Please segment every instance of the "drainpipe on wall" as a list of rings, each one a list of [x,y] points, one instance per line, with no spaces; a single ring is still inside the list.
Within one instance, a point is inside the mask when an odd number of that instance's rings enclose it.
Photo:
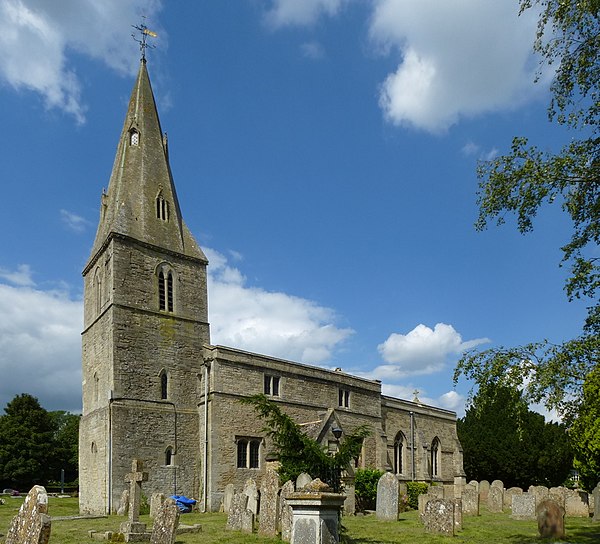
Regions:
[[[208,437],[208,376],[209,364],[205,362],[204,375],[204,433],[203,472],[203,512],[207,513],[207,485],[208,469],[207,465],[208,459],[208,446],[209,442]]]
[[[414,416],[414,412],[411,411],[409,412],[410,416],[411,438],[411,478],[413,482],[415,479],[415,439]]]

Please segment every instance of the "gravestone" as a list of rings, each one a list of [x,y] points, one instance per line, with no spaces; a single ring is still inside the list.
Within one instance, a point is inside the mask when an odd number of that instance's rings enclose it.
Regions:
[[[346,497],[344,504],[344,514],[349,515],[354,515],[356,511],[356,499],[355,482],[355,478],[350,476],[344,476],[341,479],[342,483],[343,492]]]
[[[511,514],[511,518],[521,520],[536,520],[536,496],[530,493],[524,493],[522,494],[516,494],[512,496]]]
[[[486,480],[482,480],[479,484],[479,488],[480,500],[485,503],[487,500],[488,493],[490,488],[490,482]]]
[[[300,490],[311,483],[313,479],[309,474],[305,473],[301,473],[298,477],[296,481],[296,487],[295,485],[296,490]]]
[[[596,486],[593,491],[594,503],[593,521],[596,522],[600,522],[600,481]]]
[[[475,480],[470,480],[467,485],[474,487],[478,492],[479,490],[479,482]]]
[[[5,540],[5,544],[48,544],[50,538],[51,526],[50,518],[47,514],[48,510],[48,498],[45,488],[41,486],[34,486],[29,492],[19,510],[16,516],[14,516],[10,524]]]
[[[455,489],[453,484],[444,484],[442,487],[443,491],[443,495],[442,498],[450,500],[451,499],[455,498]]]
[[[478,490],[473,486],[467,485],[463,491],[462,498],[462,502],[463,514],[466,516],[479,516],[479,512],[480,498]]]
[[[463,513],[462,498],[453,498],[454,506],[454,527],[455,533],[462,531],[463,521]]]
[[[503,510],[503,488],[496,486],[492,485],[490,488],[488,493],[487,504],[488,511],[492,513],[501,513]]]
[[[535,499],[536,505],[540,503],[545,499],[549,498],[549,489],[544,486],[530,486],[528,492],[530,494],[534,495]]]
[[[278,502],[279,480],[278,474],[274,468],[268,467],[261,483],[260,500],[259,533],[264,536],[273,537],[277,536],[278,514]]]
[[[387,472],[380,477],[377,486],[376,509],[376,515],[378,519],[389,521],[397,521],[399,510],[399,482],[395,475],[389,472]]]
[[[522,488],[516,487],[512,487],[504,491],[503,509],[511,509],[512,507],[512,496],[516,494],[522,494],[523,492]]]
[[[228,514],[230,509],[232,499],[235,492],[234,484],[228,483],[225,488],[223,500],[223,511]]]
[[[242,517],[247,509],[248,497],[245,493],[234,493],[232,498],[231,505],[228,515],[226,526],[227,529],[240,531],[242,528]]]
[[[129,511],[129,490],[125,489],[122,493],[118,504],[117,511],[117,515],[122,516],[127,516]]]
[[[150,544],[175,544],[176,537],[180,513],[175,501],[168,497],[161,505],[155,513],[154,523],[150,540]]]
[[[430,496],[441,499],[445,498],[444,497],[444,487],[439,485],[430,485],[427,492]]]
[[[142,494],[142,482],[148,481],[148,473],[143,471],[143,462],[135,458],[132,462],[132,471],[125,476],[125,482],[130,483],[129,492],[129,504],[128,521],[121,523],[120,527],[120,531],[124,536],[126,542],[130,541],[149,540],[150,536],[146,531],[146,524],[139,521],[140,510]]]
[[[454,500],[432,499],[425,506],[425,511],[423,515],[423,522],[425,527],[425,531],[429,533],[450,536],[454,536],[454,521]]]
[[[556,501],[564,510],[565,506],[565,500],[567,488],[560,486],[562,487],[551,487],[549,490],[549,498]]]
[[[538,530],[542,538],[563,538],[565,535],[564,521],[565,513],[564,509],[555,501],[551,499],[545,499],[539,503],[536,509],[536,513],[538,525]]]
[[[502,481],[500,480],[495,480],[490,484],[490,488],[493,487],[499,488],[503,490],[504,490],[504,485]]]
[[[253,533],[255,516],[251,510],[247,508],[247,509],[242,512],[241,517],[241,529],[240,529],[242,533],[251,534]]]
[[[424,494],[419,494],[417,498],[418,502],[418,511],[420,519],[421,519],[425,512],[425,507],[428,501],[435,499],[436,497],[427,493],[422,493]]]
[[[460,498],[464,489],[467,485],[465,477],[460,477],[456,476],[455,478],[454,476],[454,497],[456,498]]]
[[[259,495],[256,482],[254,479],[250,478],[246,480],[244,487],[243,492],[248,498],[247,507],[255,516],[258,512],[259,506]]]
[[[588,496],[586,492],[575,490],[567,490],[565,497],[565,511],[567,517],[589,517],[589,509]]]
[[[293,514],[292,509],[287,500],[290,495],[295,492],[293,481],[289,480],[282,486],[280,493],[280,528],[282,541],[290,543],[292,526]]]
[[[158,513],[163,504],[165,500],[165,495],[162,493],[152,493],[150,501],[150,518],[154,519]]]

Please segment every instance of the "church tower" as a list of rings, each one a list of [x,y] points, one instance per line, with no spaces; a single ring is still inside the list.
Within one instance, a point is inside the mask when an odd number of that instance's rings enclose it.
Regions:
[[[206,258],[183,221],[169,164],[166,136],[162,132],[145,61],[143,57],[129,103],[107,192],[102,194],[99,224],[91,255],[84,269],[84,329],[82,335],[83,411],[80,427],[80,507],[82,512],[99,513],[114,511],[125,484],[124,479],[133,458],[141,459],[150,476],[144,491],[148,496],[155,491],[197,496],[200,478],[197,397],[200,390],[203,345],[210,342],[207,305]]]

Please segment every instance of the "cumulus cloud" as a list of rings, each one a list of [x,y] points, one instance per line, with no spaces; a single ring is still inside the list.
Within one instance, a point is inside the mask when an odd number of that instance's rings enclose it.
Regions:
[[[382,394],[407,400],[415,400],[415,393],[419,402],[426,405],[435,406],[456,412],[458,417],[462,417],[465,412],[465,408],[466,398],[454,390],[447,392],[437,397],[432,397],[428,395],[426,389],[416,387],[413,385],[390,384],[382,383]]]
[[[239,270],[229,264],[225,256],[209,248],[206,252],[210,261],[208,282],[210,302],[211,341],[215,343],[298,361],[317,364],[327,361],[339,345],[353,333],[352,329],[338,327],[335,323],[336,316],[333,311],[309,300],[279,292],[270,292],[260,288],[247,286],[245,278]]]
[[[137,61],[135,50],[138,46],[131,38],[131,25],[139,22],[143,13],[151,18],[161,7],[161,0],[66,0],[51,2],[40,0],[4,0],[0,5],[0,79],[17,90],[29,90],[39,93],[43,98],[47,108],[58,108],[73,116],[79,124],[84,122],[86,108],[81,98],[82,92],[80,81],[73,67],[69,64],[66,52],[72,50],[103,62],[121,73],[134,72]]]
[[[337,14],[348,0],[272,0],[271,6],[267,11],[265,15],[265,19],[270,26],[277,27],[299,25],[308,25],[312,24],[322,15],[332,16]]]
[[[32,272],[30,266],[26,264],[22,264],[17,267],[17,270],[11,270],[0,267],[0,279],[4,280],[12,284],[23,287],[28,286],[33,286],[34,282],[32,278]]]
[[[84,218],[72,212],[66,211],[68,210],[60,209],[60,214],[62,222],[71,230],[78,233],[83,232],[90,224],[90,222]]]
[[[378,350],[384,361],[389,364],[378,366],[372,374],[379,379],[393,380],[410,375],[432,374],[443,369],[449,356],[460,354],[466,350],[490,341],[486,338],[463,341],[461,335],[449,324],[439,323],[432,329],[421,323],[407,334],[393,333],[383,343],[378,346]]]
[[[463,116],[467,117],[494,110],[511,108],[521,104],[529,95],[533,78],[531,59],[532,38],[535,34],[536,14],[528,11],[518,18],[518,5],[508,2],[481,2],[477,0],[467,0],[460,2],[440,2],[436,0],[423,0],[417,3],[407,0],[378,0],[371,18],[369,31],[371,39],[385,53],[398,55],[400,60],[396,71],[388,75],[380,89],[380,105],[387,120],[396,125],[409,125],[432,132],[443,132]]]
[[[65,291],[44,291],[37,288],[30,282],[15,282],[15,285],[0,283],[0,385],[0,409],[17,394],[27,392],[39,398],[46,409],[61,409],[76,411],[81,410],[81,390],[80,333],[82,329],[82,302],[73,299]]]

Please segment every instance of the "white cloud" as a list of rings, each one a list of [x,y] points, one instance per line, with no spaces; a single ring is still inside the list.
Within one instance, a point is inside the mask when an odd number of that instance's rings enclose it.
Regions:
[[[239,270],[229,265],[225,256],[208,248],[206,252],[210,261],[208,282],[210,302],[211,339],[213,343],[226,345],[246,350],[309,363],[322,363],[328,360],[338,345],[353,333],[352,329],[338,327],[334,324],[336,316],[332,310],[321,306],[312,301],[279,292],[271,292],[255,287],[246,286],[244,277]]]
[[[536,14],[531,10],[518,17],[518,5],[511,2],[482,2],[478,0],[463,0],[459,2],[440,2],[436,0],[422,0],[417,3],[410,0],[378,0],[370,22],[370,38],[385,54],[398,54],[400,61],[395,72],[388,75],[380,89],[380,104],[387,120],[396,125],[409,125],[432,132],[443,132],[463,116],[467,117],[494,110],[511,108],[521,104],[531,92],[533,77],[531,62],[531,49],[535,32]]]
[[[85,108],[81,98],[81,84],[77,75],[67,58],[67,50],[72,50],[103,62],[123,74],[135,70],[138,56],[134,53],[138,45],[131,39],[132,25],[140,22],[142,13],[150,17],[161,9],[161,0],[65,0],[57,1],[35,0],[4,0],[0,5],[0,78],[17,90],[29,90],[39,93],[44,99],[46,107],[60,109],[73,116],[79,124],[85,121]]]
[[[81,409],[80,333],[82,329],[82,302],[71,299],[67,292],[55,291],[43,291],[23,283],[15,286],[0,283],[0,388],[1,410],[16,394],[27,392],[39,398],[46,409],[64,409],[74,411]]]
[[[16,271],[13,271],[6,269],[0,267],[0,278],[14,285],[24,287],[30,286],[34,286],[34,282],[32,278],[32,272],[30,266],[26,264],[23,264],[18,266]]]
[[[452,390],[437,397],[431,397],[427,395],[427,391],[423,388],[419,388],[412,385],[388,384],[382,383],[382,393],[385,395],[412,401],[415,396],[415,390],[417,393],[417,398],[422,404],[439,407],[456,412],[458,417],[464,416],[466,399],[464,396]]]
[[[450,325],[439,323],[432,329],[420,323],[409,334],[392,333],[387,340],[377,347],[386,364],[376,368],[373,373],[374,378],[392,380],[401,378],[408,375],[431,374],[443,369],[449,356],[459,354],[466,350],[483,343],[490,342],[487,338],[463,341],[461,335]]]
[[[71,230],[75,232],[83,232],[90,224],[90,222],[84,218],[72,212],[66,211],[68,210],[61,209],[60,212],[61,219],[66,226]]]
[[[310,59],[317,60],[322,59],[325,54],[323,47],[319,42],[315,41],[309,41],[311,42],[306,42],[301,45],[301,51],[303,56]]]
[[[336,15],[348,0],[272,0],[270,9],[266,11],[265,18],[268,24],[274,27],[278,27],[296,25],[311,25],[323,14],[330,16]]]

